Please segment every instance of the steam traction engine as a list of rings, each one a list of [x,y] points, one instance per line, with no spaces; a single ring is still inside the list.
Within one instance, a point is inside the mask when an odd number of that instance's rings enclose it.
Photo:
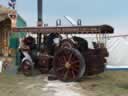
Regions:
[[[86,76],[98,74],[104,72],[106,59],[104,58],[108,56],[108,54],[107,50],[105,47],[103,43],[99,43],[93,42],[94,48],[95,49],[92,49],[88,48],[88,43],[85,39],[78,37],[74,36],[70,38],[63,39],[62,35],[61,34],[65,35],[72,34],[100,34],[100,35],[109,33],[113,33],[113,28],[110,26],[106,25],[103,25],[99,26],[85,26],[65,27],[52,27],[28,28],[30,27],[24,28],[12,28],[13,32],[25,32],[40,33],[44,35],[43,40],[43,42],[39,43],[40,45],[40,50],[38,47],[39,45],[35,43],[35,38],[30,37],[26,37],[23,42],[25,46],[20,49],[23,51],[24,57],[21,61],[21,68],[24,74],[26,75],[30,75],[32,74],[32,70],[35,68],[39,69],[42,73],[49,73],[50,70],[54,70],[53,71],[57,78],[63,81],[74,81],[79,80],[82,76],[86,75]]]
[[[42,19],[40,16],[42,14],[38,14],[38,27],[32,27],[20,28],[12,27],[12,32],[30,32],[34,34],[37,34],[37,38],[34,38],[30,36],[26,37],[22,42],[23,43],[21,48],[20,49],[21,57],[20,67],[22,71],[25,75],[32,75],[33,70],[36,68],[41,72],[43,73],[54,74],[57,78],[57,79],[68,82],[72,81],[76,81],[78,80],[85,75],[89,76],[97,74],[104,72],[106,59],[104,58],[109,55],[106,48],[105,47],[104,43],[99,42],[99,38],[105,39],[106,34],[110,34],[114,32],[114,30],[111,26],[107,25],[91,26],[73,26],[63,27],[59,26],[51,27],[43,27],[42,24]],[[75,36],[73,36],[70,34],[96,34],[96,35],[98,42],[93,42],[94,48],[92,49],[88,47],[88,41],[82,38]],[[40,12],[38,13],[42,12],[42,8],[39,2],[38,3],[38,4]],[[68,34],[72,36],[69,38],[68,39]],[[67,37],[65,40],[63,36]],[[40,1],[42,0],[37,0]]]

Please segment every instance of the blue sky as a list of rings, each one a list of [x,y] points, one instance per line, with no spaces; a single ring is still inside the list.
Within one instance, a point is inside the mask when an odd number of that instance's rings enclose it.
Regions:
[[[125,33],[127,33],[128,31],[128,0],[44,0],[44,13],[43,11],[44,21],[45,23],[49,23],[49,25],[55,25],[55,22],[57,18],[61,18],[63,23],[68,22],[62,17],[66,15],[67,15],[72,17],[75,21],[76,20],[79,18],[81,18],[83,22],[83,25],[87,25],[104,24],[109,24],[113,26],[115,28],[116,32]],[[37,0],[17,0],[17,3],[16,8],[18,12],[27,22],[29,26],[36,26],[37,16],[37,9],[36,11]],[[2,4],[6,6],[8,6],[8,0],[0,0],[0,4]]]

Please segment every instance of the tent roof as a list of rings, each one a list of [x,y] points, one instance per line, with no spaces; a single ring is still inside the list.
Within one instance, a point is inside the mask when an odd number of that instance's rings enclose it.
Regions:
[[[8,14],[13,11],[15,10],[12,10],[1,5],[0,6],[0,21],[2,21],[6,19],[7,17],[8,19]]]
[[[10,9],[1,5],[0,6],[0,22],[8,18],[8,14],[14,12],[15,10]],[[22,23],[23,21],[26,26],[26,23],[24,19],[18,14],[18,19],[22,21]]]

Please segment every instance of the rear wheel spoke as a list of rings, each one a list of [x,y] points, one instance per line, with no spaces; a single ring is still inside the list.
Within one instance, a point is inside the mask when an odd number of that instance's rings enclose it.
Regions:
[[[67,79],[69,71],[68,69],[64,74],[64,80]]]
[[[71,71],[73,79],[77,76],[76,75],[74,71],[73,70]]]
[[[69,56],[68,62],[71,62],[73,53],[72,52]]]
[[[74,60],[76,61],[72,61],[71,64],[73,65],[80,62],[78,61],[80,60]]]

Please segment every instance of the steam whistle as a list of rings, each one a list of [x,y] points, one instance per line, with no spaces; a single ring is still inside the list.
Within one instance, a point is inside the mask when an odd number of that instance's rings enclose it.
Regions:
[[[12,11],[14,12],[10,12],[8,15],[9,19],[10,17],[11,23],[11,28],[16,28],[17,19],[17,15],[16,11]]]

